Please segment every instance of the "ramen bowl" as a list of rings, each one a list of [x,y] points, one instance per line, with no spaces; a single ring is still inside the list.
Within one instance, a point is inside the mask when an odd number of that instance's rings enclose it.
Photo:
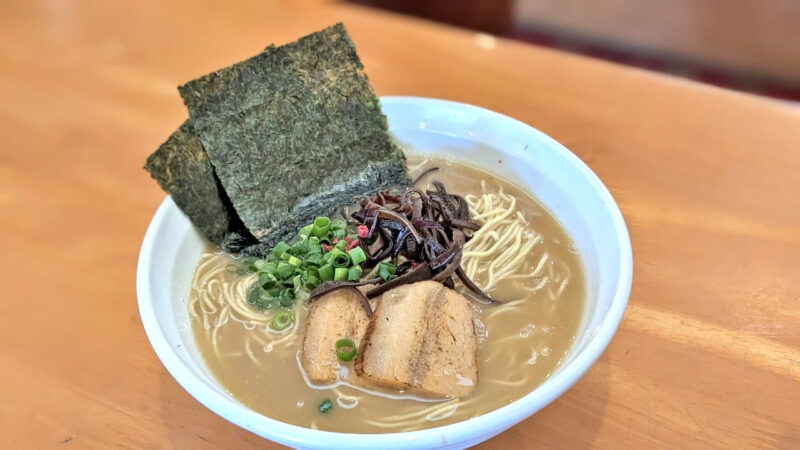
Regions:
[[[632,283],[632,254],[629,236],[621,213],[610,193],[594,173],[576,156],[556,141],[528,125],[486,109],[448,101],[407,97],[384,97],[381,102],[392,134],[401,147],[423,155],[442,157],[478,166],[512,183],[531,194],[549,209],[572,238],[585,266],[586,303],[578,332],[572,347],[554,373],[530,393],[507,405],[466,421],[418,431],[381,434],[359,434],[322,431],[284,423],[253,411],[232,397],[211,375],[196,347],[189,320],[186,302],[195,265],[207,244],[169,197],[162,202],[149,225],[141,249],[137,271],[137,294],[141,318],[148,337],[158,357],[175,380],[198,401],[225,419],[260,436],[288,446],[303,448],[381,448],[386,449],[461,448],[473,445],[497,435],[542,409],[576,383],[607,347],[623,316]]]

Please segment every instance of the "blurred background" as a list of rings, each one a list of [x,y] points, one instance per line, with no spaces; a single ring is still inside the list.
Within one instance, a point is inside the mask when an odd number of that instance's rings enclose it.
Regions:
[[[630,0],[352,0],[353,3],[394,11],[518,40],[588,55],[626,64],[664,72],[719,86],[781,99],[800,101],[800,0],[672,0],[668,1]]]

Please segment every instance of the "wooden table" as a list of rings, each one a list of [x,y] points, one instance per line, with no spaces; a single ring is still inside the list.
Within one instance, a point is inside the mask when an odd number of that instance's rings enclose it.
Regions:
[[[619,331],[602,358],[574,388],[538,414],[482,446],[500,449],[528,447],[583,448],[800,447],[800,108],[664,76],[357,7],[289,2],[83,2],[6,0],[0,4],[0,269],[4,294],[0,310],[0,448],[48,448],[62,443],[81,448],[264,448],[271,444],[223,420],[192,399],[165,371],[147,341],[138,316],[134,284],[137,253],[148,222],[164,194],[141,168],[146,157],[187,116],[175,86],[199,75],[250,56],[271,42],[283,43],[339,20],[346,22],[377,92],[446,98],[483,106],[526,121],[564,143],[603,179],[619,203],[630,229],[635,257],[635,275],[630,304]]]

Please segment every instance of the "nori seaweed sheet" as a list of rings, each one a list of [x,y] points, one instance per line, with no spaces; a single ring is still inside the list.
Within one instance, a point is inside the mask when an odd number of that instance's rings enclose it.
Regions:
[[[179,88],[194,126],[226,192],[243,223],[265,248],[294,235],[299,226],[309,222],[317,215],[328,214],[353,201],[354,197],[368,195],[392,185],[410,183],[405,176],[403,154],[389,139],[378,99],[370,86],[354,47],[341,23],[283,46],[268,48],[259,55],[190,82]]]
[[[243,240],[252,242],[252,237],[246,232],[216,176],[212,165],[192,124],[187,120],[152,154],[148,158],[144,167],[207,239],[218,245],[230,231],[241,235]]]

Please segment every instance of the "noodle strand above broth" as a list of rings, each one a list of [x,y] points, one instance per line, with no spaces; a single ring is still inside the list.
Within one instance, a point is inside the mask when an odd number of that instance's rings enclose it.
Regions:
[[[481,228],[464,247],[464,269],[468,276],[490,294],[496,289],[499,282],[512,280],[523,289],[534,292],[543,286],[540,274],[549,257],[545,251],[538,251],[537,245],[542,242],[542,235],[533,230],[529,222],[517,207],[517,198],[504,192],[502,184],[493,190],[488,189],[486,181],[481,179],[480,186],[481,194],[468,194],[464,197],[475,221],[481,224]],[[537,257],[531,258],[531,253],[536,253]]]
[[[478,336],[478,384],[467,397],[441,400],[417,398],[402,392],[378,392],[340,381],[327,386],[310,385],[299,364],[298,353],[303,337],[307,306],[300,299],[287,309],[258,309],[248,302],[249,289],[258,281],[255,275],[228,270],[237,260],[211,247],[202,256],[195,271],[188,304],[191,325],[200,355],[221,385],[243,404],[269,417],[296,425],[341,432],[378,433],[418,430],[466,420],[498,408],[529,393],[554,372],[572,344],[581,317],[585,296],[582,265],[568,236],[550,213],[529,195],[491,175],[471,167],[442,160],[409,157],[409,178],[422,177],[416,185],[424,190],[432,180],[442,181],[450,192],[464,195],[474,221],[482,225],[465,244],[461,264],[468,277],[504,304],[492,305],[473,304],[475,329]],[[279,332],[270,326],[277,311],[289,311],[293,317],[292,325]],[[334,405],[325,415],[317,408],[326,399]],[[352,371],[352,362],[341,362],[342,373]]]

